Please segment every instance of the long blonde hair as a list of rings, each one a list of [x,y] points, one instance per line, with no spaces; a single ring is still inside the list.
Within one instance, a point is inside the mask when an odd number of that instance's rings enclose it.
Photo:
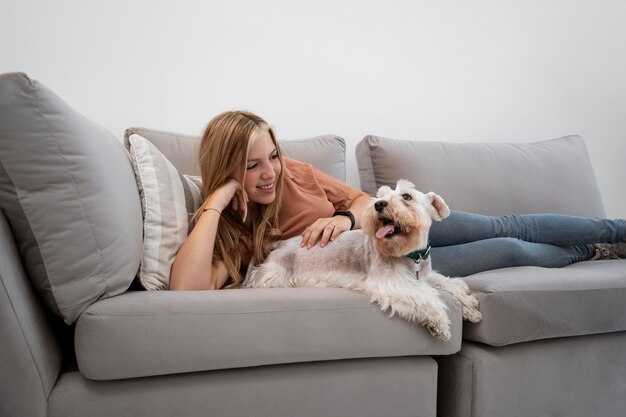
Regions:
[[[273,130],[263,119],[252,113],[241,111],[229,111],[214,117],[207,125],[201,139],[198,156],[202,179],[202,190],[204,203],[194,215],[194,221],[198,218],[207,202],[207,197],[211,195],[231,178],[235,170],[239,166],[240,190],[245,195],[244,186],[249,148],[252,140],[264,131],[268,131],[276,148],[281,167],[283,167],[282,156]],[[236,288],[240,286],[241,253],[238,246],[242,235],[250,237],[252,261],[256,265],[262,262],[269,252],[268,245],[271,241],[280,239],[280,232],[278,228],[278,213],[281,203],[284,172],[282,168],[276,182],[276,197],[273,202],[267,205],[257,205],[249,212],[244,207],[244,219],[229,206],[223,210],[219,223],[214,247],[213,262],[222,260],[232,281],[226,288]]]

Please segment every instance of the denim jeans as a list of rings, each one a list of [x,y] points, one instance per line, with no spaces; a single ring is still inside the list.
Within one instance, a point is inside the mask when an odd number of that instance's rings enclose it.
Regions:
[[[449,217],[440,222],[433,222],[430,233],[434,269],[447,276],[465,276],[485,270],[516,266],[562,267],[572,263],[590,259],[594,254],[592,249],[587,245],[593,243],[612,243],[626,241],[626,221],[572,216],[556,214],[542,214],[499,216],[488,216],[456,211],[452,211]]]

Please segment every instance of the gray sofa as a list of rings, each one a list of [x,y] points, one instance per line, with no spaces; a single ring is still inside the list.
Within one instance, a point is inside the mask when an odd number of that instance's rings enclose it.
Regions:
[[[123,146],[109,133],[80,115],[44,86],[22,74],[0,75],[0,354],[0,416],[200,416],[513,416],[543,415],[624,416],[626,318],[623,294],[626,288],[625,261],[590,261],[557,270],[527,267],[490,271],[465,278],[472,288],[479,292],[484,319],[479,325],[462,325],[459,303],[445,296],[452,322],[452,339],[444,344],[431,337],[425,329],[384,315],[362,295],[339,289],[256,289],[196,292],[143,291],[138,283],[148,244],[146,189],[139,185],[132,137],[146,138],[175,167],[165,176],[184,185],[184,198],[190,197],[188,175],[198,174],[193,157],[198,138],[141,128],[128,129]],[[494,214],[501,212],[556,211],[595,215],[605,214],[582,139],[570,138],[533,145],[467,145],[397,141],[369,136],[356,147],[362,187],[367,193],[400,177],[410,178],[423,191],[436,190],[453,208]],[[286,155],[309,162],[341,179],[345,178],[345,142],[339,137],[325,136],[280,143]],[[170,197],[162,196],[162,206],[176,205]],[[444,167],[453,173],[443,176],[433,175]],[[546,164],[550,165],[551,181],[545,181]],[[579,173],[574,183],[569,175],[574,167]]]
[[[436,412],[437,364],[432,355],[448,355],[459,351],[461,343],[461,317],[459,304],[447,297],[454,335],[446,344],[436,340],[423,328],[384,314],[365,297],[342,289],[261,289],[186,292],[142,291],[135,279],[148,244],[148,231],[141,226],[151,208],[141,206],[146,189],[139,190],[130,152],[108,132],[79,114],[43,85],[19,73],[0,75],[0,335],[0,415],[4,417],[139,416],[434,416]],[[286,154],[312,163],[342,179],[345,175],[345,142],[338,137],[327,136],[281,143]],[[170,180],[194,173],[193,154],[198,138],[144,129],[129,129],[127,136],[141,135],[162,150],[181,172]],[[163,207],[177,203],[162,195]]]

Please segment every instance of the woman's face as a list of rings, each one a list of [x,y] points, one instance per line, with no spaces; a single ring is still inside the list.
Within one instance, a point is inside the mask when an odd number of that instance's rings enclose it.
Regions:
[[[246,166],[246,174],[244,184],[244,188],[247,194],[249,201],[264,205],[272,203],[276,197],[276,182],[282,169],[276,147],[268,131],[264,131],[254,138],[250,146]]]

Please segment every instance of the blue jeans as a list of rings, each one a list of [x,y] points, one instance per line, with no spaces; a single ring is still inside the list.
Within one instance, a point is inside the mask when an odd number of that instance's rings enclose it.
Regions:
[[[433,222],[430,233],[434,268],[440,273],[450,276],[465,276],[482,271],[500,268],[526,265],[548,267],[562,267],[572,263],[590,259],[594,254],[592,248],[586,245],[593,243],[612,243],[626,241],[626,221],[552,214],[542,214],[499,216],[488,216],[456,211],[452,211],[449,217],[440,222]]]

